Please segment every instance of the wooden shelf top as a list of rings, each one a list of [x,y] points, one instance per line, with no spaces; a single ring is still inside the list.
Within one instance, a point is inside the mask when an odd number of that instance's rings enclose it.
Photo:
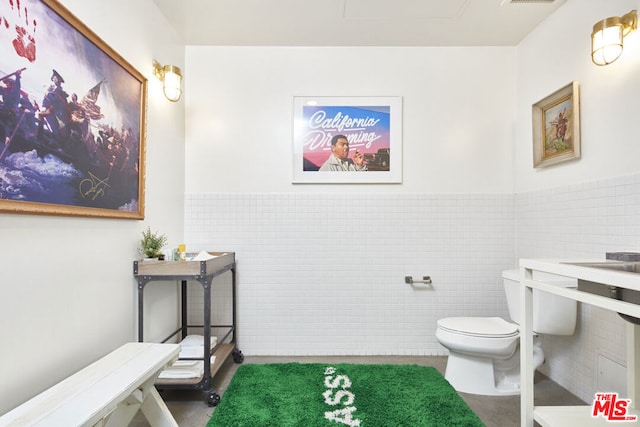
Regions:
[[[134,276],[161,276],[172,277],[205,276],[211,274],[233,267],[235,260],[235,252],[220,252],[206,251],[211,255],[215,257],[205,261],[150,261],[138,260],[134,261]]]

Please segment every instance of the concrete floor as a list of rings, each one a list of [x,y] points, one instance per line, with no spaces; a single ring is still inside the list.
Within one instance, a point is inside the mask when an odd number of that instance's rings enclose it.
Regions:
[[[447,356],[428,357],[408,356],[376,356],[356,357],[352,356],[336,357],[323,356],[311,357],[270,357],[247,356],[242,364],[257,363],[284,363],[289,362],[312,363],[351,363],[384,364],[412,364],[435,367],[444,375]],[[491,397],[460,393],[464,400],[488,427],[518,427],[520,423],[520,396]],[[201,391],[172,390],[161,393],[167,405],[180,427],[205,427],[215,408],[207,406],[205,395]],[[535,391],[535,405],[572,405],[585,403],[560,386],[541,374],[536,374]],[[229,358],[213,380],[213,389],[224,398],[224,392],[239,365]],[[139,413],[129,427],[149,427],[147,422]]]

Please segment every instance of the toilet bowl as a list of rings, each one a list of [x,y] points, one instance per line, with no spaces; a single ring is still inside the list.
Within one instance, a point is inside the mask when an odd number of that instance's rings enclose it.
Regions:
[[[449,352],[445,377],[455,389],[462,392],[483,395],[520,395],[519,321],[520,317],[519,280],[519,270],[503,271],[503,280],[511,322],[499,317],[449,317],[437,321],[436,338]],[[533,326],[535,331],[533,361],[534,370],[539,368],[545,357],[537,334],[572,335],[575,329],[577,306],[575,301],[534,290],[533,299],[534,322]],[[565,287],[574,287],[578,284],[572,280],[558,280],[556,276],[553,280],[544,280]]]

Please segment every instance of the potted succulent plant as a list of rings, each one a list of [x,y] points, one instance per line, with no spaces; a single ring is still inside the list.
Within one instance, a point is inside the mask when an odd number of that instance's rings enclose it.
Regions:
[[[162,254],[161,249],[167,244],[168,240],[166,236],[157,232],[152,232],[149,226],[143,233],[142,231],[142,237],[140,241],[140,246],[139,250],[142,255],[146,258],[156,258]]]

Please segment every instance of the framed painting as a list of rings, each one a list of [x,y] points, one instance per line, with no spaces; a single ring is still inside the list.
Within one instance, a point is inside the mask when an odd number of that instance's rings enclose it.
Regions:
[[[293,183],[402,183],[402,97],[327,97],[301,96],[294,98],[293,165]]]
[[[570,160],[579,159],[581,154],[580,133],[580,115],[579,88],[578,83],[574,81],[533,105],[532,109],[533,127],[533,150],[534,168],[552,165]]]
[[[146,78],[59,3],[54,0],[3,1],[0,5],[0,150],[0,212],[133,219],[144,219],[144,162],[145,148]]]

